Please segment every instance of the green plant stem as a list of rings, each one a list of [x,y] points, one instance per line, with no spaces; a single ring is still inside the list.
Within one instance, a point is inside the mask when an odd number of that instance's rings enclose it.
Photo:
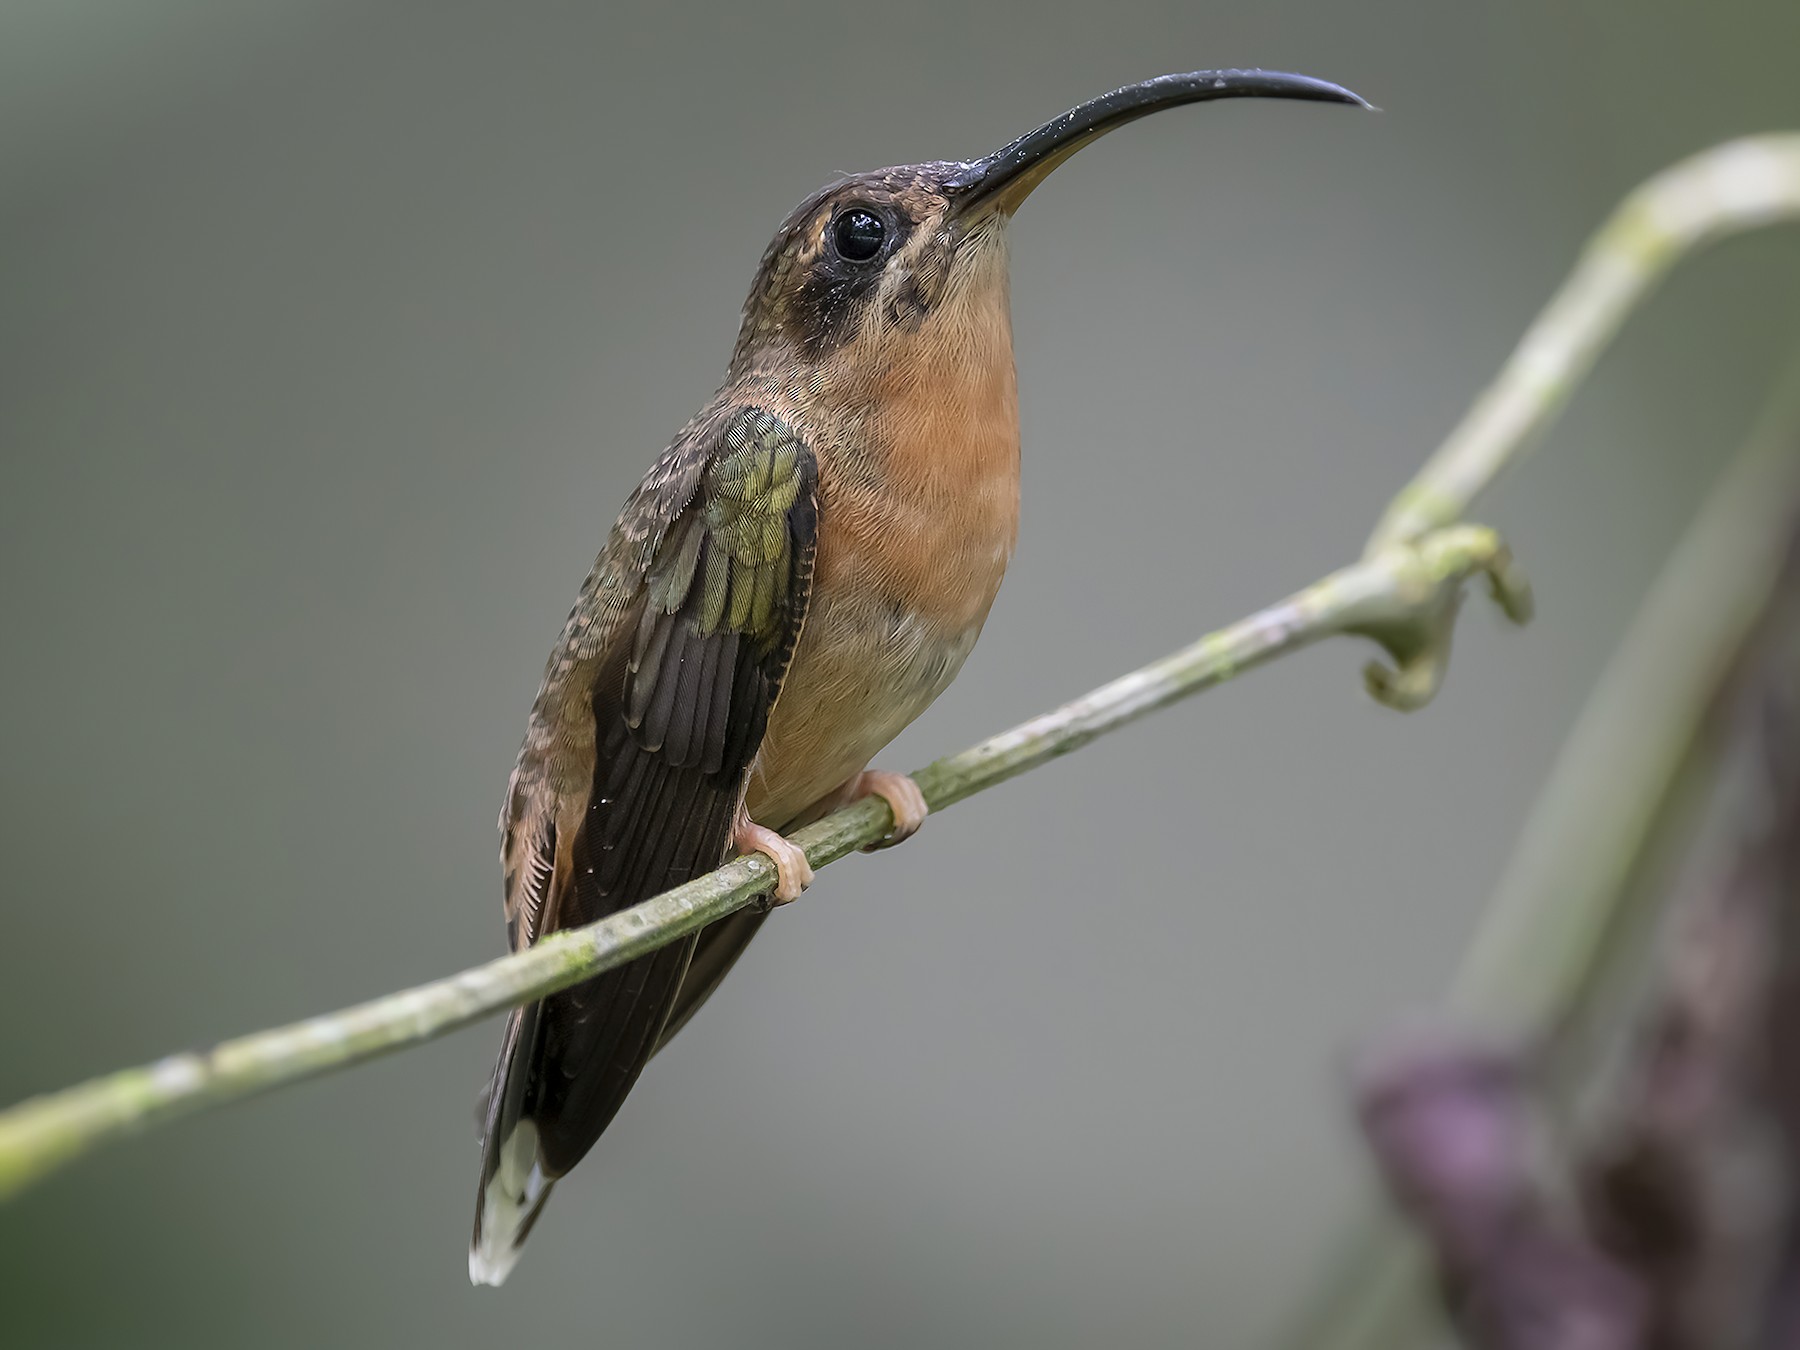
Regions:
[[[1570,276],[1527,331],[1495,379],[1384,514],[1368,544],[1371,553],[1458,519],[1504,469],[1527,455],[1635,308],[1643,303],[1678,262],[1715,240],[1800,217],[1800,133],[1776,133],[1725,143],[1671,166],[1630,192],[1588,243]],[[1606,956],[1606,935],[1614,930],[1597,872],[1626,865],[1587,850],[1565,822],[1581,818],[1569,808],[1600,765],[1599,752],[1571,744],[1543,797],[1494,904],[1452,986],[1455,1006],[1474,1016],[1513,996],[1513,1026],[1547,1016],[1570,988],[1580,988]],[[1426,1269],[1406,1232],[1387,1214],[1369,1213],[1356,1222],[1340,1261],[1284,1343],[1310,1350],[1395,1350],[1427,1333]],[[1643,790],[1604,808],[1616,837],[1637,833],[1640,844],[1674,794],[1682,757],[1654,734],[1625,749]],[[1597,693],[1575,739],[1620,737]],[[1666,695],[1694,671],[1680,664],[1627,677],[1632,685],[1662,683]],[[1555,883],[1563,861],[1582,882],[1572,903]],[[1525,954],[1541,942],[1549,953],[1540,971]],[[1649,627],[1641,627],[1627,646],[1652,643]],[[1727,599],[1719,617],[1728,623],[1736,603]],[[1608,690],[1616,662],[1598,688]],[[1632,698],[1659,692],[1633,687]],[[1564,1007],[1573,1018],[1578,998]]]
[[[1554,412],[1628,311],[1673,259],[1702,240],[1800,210],[1800,137],[1770,137],[1723,146],[1653,180],[1620,211],[1643,224],[1602,248],[1603,234],[1492,390],[1391,509],[1363,559],[1268,609],[971,749],[929,766],[916,775],[930,805],[937,810],[1065,753],[1158,708],[1332,633],[1359,634],[1385,646],[1395,666],[1368,669],[1369,692],[1395,708],[1415,708],[1429,699],[1442,679],[1464,581],[1480,571],[1508,616],[1523,621],[1530,596],[1494,532],[1460,522],[1461,510]],[[773,886],[772,865],[752,856],[588,927],[552,935],[528,951],[344,1010],[109,1075],[0,1110],[0,1199],[103,1144],[143,1128],[416,1044],[624,963],[742,907]],[[864,800],[796,835],[816,869],[880,837],[891,825],[886,805]],[[1649,281],[1623,281],[1613,275],[1635,246]]]
[[[625,963],[742,908],[774,885],[773,866],[754,854],[594,924],[549,935],[531,948],[426,984],[290,1025],[222,1042],[209,1050],[178,1054],[21,1103],[0,1113],[0,1199],[102,1144],[157,1123],[417,1044]],[[933,811],[939,810],[1076,749],[1136,719],[1287,652],[1336,632],[1366,632],[1393,644],[1403,669],[1410,650],[1431,644],[1415,627],[1436,622],[1445,609],[1444,592],[1458,590],[1471,571],[1499,569],[1505,553],[1490,531],[1460,526],[1434,535],[1418,548],[1400,546],[1334,574],[1259,613],[963,752],[937,761],[914,775]],[[891,812],[878,797],[858,802],[793,835],[817,869],[881,838],[891,827]],[[1525,602],[1509,591],[1515,611]]]
[[[1590,696],[1531,814],[1450,986],[1450,1017],[1569,1055],[1562,1034],[1593,1014],[1596,997],[1657,899],[1644,874],[1655,845],[1676,829],[1683,788],[1708,759],[1710,719],[1770,601],[1800,517],[1800,363],[1797,357],[1738,454],[1674,552]],[[1302,1350],[1398,1350],[1423,1342],[1433,1329],[1428,1266],[1396,1220],[1372,1207],[1355,1222],[1325,1293],[1288,1343]],[[1578,1066],[1558,1063],[1564,1077],[1579,1079]]]
[[[1706,150],[1653,176],[1626,197],[1583,250],[1572,273],[1526,333],[1498,375],[1412,481],[1393,500],[1370,540],[1371,552],[1461,519],[1472,502],[1508,465],[1524,458],[1634,309],[1649,297],[1675,264],[1709,242],[1777,222],[1800,219],[1800,132],[1747,137]]]

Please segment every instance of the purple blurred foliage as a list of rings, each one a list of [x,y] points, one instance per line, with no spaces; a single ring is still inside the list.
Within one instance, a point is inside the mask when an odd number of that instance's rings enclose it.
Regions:
[[[1556,1135],[1547,1124],[1540,1067],[1556,1046],[1525,1048],[1452,1026],[1413,1027],[1385,1038],[1363,1056],[1353,1075],[1359,1120],[1383,1178],[1433,1256],[1449,1323],[1473,1350],[1800,1350],[1800,780],[1800,555],[1797,548],[1712,717],[1724,839],[1703,857],[1702,881],[1672,899],[1655,970],[1617,1069],[1579,1127]]]
[[[1637,1281],[1584,1237],[1551,1188],[1527,1058],[1521,1051],[1457,1031],[1411,1031],[1388,1041],[1367,1056],[1356,1074],[1360,1120],[1396,1201],[1424,1236],[1436,1259],[1444,1302],[1452,1323],[1469,1344],[1488,1350],[1624,1350],[1644,1344],[1647,1300]]]

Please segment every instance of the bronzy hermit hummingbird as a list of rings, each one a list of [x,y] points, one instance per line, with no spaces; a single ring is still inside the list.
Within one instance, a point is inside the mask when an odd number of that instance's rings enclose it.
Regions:
[[[1252,69],[1164,75],[1087,101],[978,161],[910,164],[847,177],[812,194],[783,223],[760,261],[723,388],[675,438],[625,505],[550,658],[502,813],[506,924],[513,948],[602,917],[716,868],[735,851],[762,851],[776,864],[775,902],[792,901],[812,880],[806,858],[783,835],[857,797],[876,793],[892,807],[891,844],[918,830],[927,806],[910,778],[866,767],[955,677],[978,637],[1014,548],[1019,506],[1020,440],[1009,304],[1008,223],[1019,205],[1060,163],[1111,130],[1156,111],[1219,98],[1260,97],[1363,104],[1353,92],[1313,78]],[[478,1284],[503,1281],[557,1179],[575,1167],[609,1124],[649,1059],[706,1001],[758,930],[767,912],[744,910],[672,945],[510,1014],[490,1087],[469,1274]]]

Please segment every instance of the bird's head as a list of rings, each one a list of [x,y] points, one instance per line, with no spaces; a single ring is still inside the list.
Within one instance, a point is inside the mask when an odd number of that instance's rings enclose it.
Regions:
[[[971,313],[1006,309],[1006,227],[1013,213],[1038,185],[1076,152],[1122,125],[1167,108],[1224,98],[1280,98],[1370,106],[1348,89],[1311,77],[1258,70],[1220,70],[1167,75],[1124,87],[1071,109],[979,160],[905,165],[845,177],[815,192],[788,216],[765,253],[749,298],[732,367],[734,375],[747,371],[764,352],[814,365],[850,349],[877,363],[889,348],[905,348],[902,336],[940,328],[951,345]]]

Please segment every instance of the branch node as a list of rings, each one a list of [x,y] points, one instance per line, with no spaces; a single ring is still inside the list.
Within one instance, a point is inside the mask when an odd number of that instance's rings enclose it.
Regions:
[[[1390,568],[1399,600],[1345,626],[1345,630],[1371,639],[1385,650],[1393,665],[1373,661],[1364,668],[1365,687],[1375,700],[1398,711],[1415,711],[1433,699],[1447,670],[1453,634],[1465,584],[1478,573],[1486,578],[1489,594],[1508,620],[1521,626],[1532,617],[1532,590],[1499,533],[1482,525],[1457,525],[1431,532],[1414,543],[1394,543],[1381,550],[1374,559]]]

